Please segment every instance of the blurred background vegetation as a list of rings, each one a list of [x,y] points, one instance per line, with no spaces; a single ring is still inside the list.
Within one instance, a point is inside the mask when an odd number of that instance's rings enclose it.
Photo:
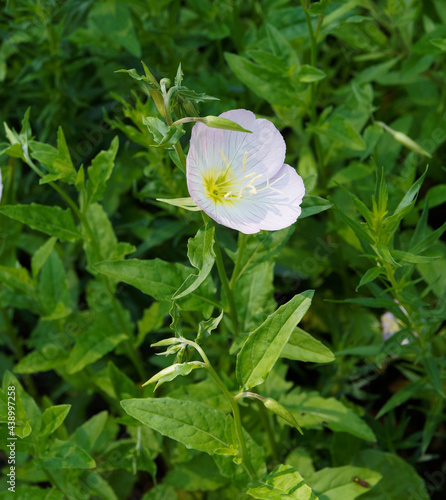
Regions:
[[[436,230],[444,224],[446,112],[446,4],[441,0],[360,0],[302,3],[285,0],[7,0],[0,16],[0,120],[18,130],[27,109],[31,109],[30,122],[34,139],[56,145],[57,129],[62,126],[75,168],[88,163],[118,135],[121,145],[103,203],[119,239],[135,245],[134,257],[186,262],[185,241],[196,233],[201,218],[159,204],[154,198],[187,196],[184,179],[165,150],[155,148],[142,119],[157,112],[143,85],[116,70],[135,68],[142,74],[142,59],[157,79],[174,77],[180,62],[187,88],[219,98],[196,104],[201,115],[215,115],[230,109],[245,108],[272,120],[285,136],[288,162],[305,178],[308,193],[331,199],[340,210],[356,221],[359,213],[346,188],[371,208],[377,170],[382,168],[388,182],[390,212],[430,164],[417,202],[396,236],[398,249],[407,247],[425,206],[429,207],[426,232]],[[397,453],[414,466],[426,481],[433,498],[441,498],[441,488],[429,481],[429,471],[439,471],[444,463],[444,399],[438,386],[444,384],[445,332],[441,325],[445,318],[446,248],[444,241],[436,241],[426,252],[439,260],[411,263],[413,282],[398,274],[399,283],[411,283],[389,297],[404,302],[421,321],[435,323],[435,335],[428,339],[433,361],[423,363],[416,348],[396,346],[396,358],[383,351],[381,315],[390,309],[366,300],[388,291],[385,284],[356,289],[361,278],[371,265],[348,224],[335,209],[299,221],[274,270],[274,295],[279,305],[302,289],[315,288],[318,293],[303,326],[320,337],[338,354],[335,363],[317,367],[289,362],[288,378],[348,404],[364,417],[378,437],[379,450]],[[38,183],[37,176],[19,161],[1,155],[5,202],[61,204],[57,194]],[[1,216],[2,248],[2,265],[12,265],[16,258],[28,268],[32,253],[44,242],[44,238]],[[62,255],[79,304],[85,303],[88,274],[78,248],[72,248]],[[310,431],[304,446],[318,448],[317,468],[330,463],[344,463],[339,434],[326,446]],[[117,294],[136,322],[148,304],[139,292],[128,287]],[[417,382],[428,371],[427,385],[417,385],[378,419],[374,418],[391,396]],[[26,340],[36,324],[36,316],[25,311],[17,320],[18,333]],[[35,379],[38,390],[56,397],[51,374],[45,373]],[[425,152],[420,154],[386,129],[381,123],[414,139]],[[0,358],[2,369],[11,369],[19,358],[6,351]],[[98,409],[90,396],[77,411],[94,414]],[[235,234],[223,230],[221,236],[227,248],[235,248]],[[350,437],[348,443],[351,454],[362,446]],[[308,29],[309,18],[318,45],[314,47]],[[299,71],[300,65],[310,65],[322,71]],[[75,427],[76,413],[72,412],[66,422]],[[332,302],[361,297],[363,302]],[[58,394],[68,389],[58,381]],[[434,319],[428,315],[431,309],[438,312]],[[159,333],[168,326],[156,326]],[[187,133],[181,140],[187,146]]]

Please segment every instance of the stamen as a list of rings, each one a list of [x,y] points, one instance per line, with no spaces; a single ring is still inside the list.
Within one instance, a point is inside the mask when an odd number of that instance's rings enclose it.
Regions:
[[[226,167],[229,168],[230,166],[230,165],[227,159],[222,150],[221,148],[219,151],[224,163],[225,163]]]
[[[242,173],[245,173],[247,164],[248,152],[245,152],[244,155],[242,166]]]

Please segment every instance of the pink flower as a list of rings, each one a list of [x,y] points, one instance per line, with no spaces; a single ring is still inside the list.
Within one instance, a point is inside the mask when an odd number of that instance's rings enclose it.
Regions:
[[[257,119],[253,113],[247,110],[240,109],[226,112],[219,116],[236,122],[253,134],[206,127],[203,123],[198,123],[193,127],[190,148],[187,158],[187,182],[189,193],[199,208],[219,223],[247,234],[257,233],[261,230],[280,230],[294,223],[301,213],[300,205],[305,193],[305,189],[302,179],[291,166],[284,164],[286,146],[282,136],[272,123],[265,119]]]

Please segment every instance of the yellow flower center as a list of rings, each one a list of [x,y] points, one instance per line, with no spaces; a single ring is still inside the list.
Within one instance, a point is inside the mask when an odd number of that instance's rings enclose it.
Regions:
[[[213,167],[207,170],[203,177],[205,191],[205,195],[213,201],[214,205],[220,204],[225,205],[232,204],[242,199],[247,189],[249,196],[254,195],[266,189],[270,189],[279,193],[284,194],[271,186],[279,180],[278,178],[271,185],[267,173],[266,186],[260,189],[254,187],[254,182],[263,177],[263,174],[259,174],[254,172],[246,175],[240,180],[234,174],[232,166],[228,161],[222,150],[220,150],[220,154],[223,160],[225,167]],[[245,173],[247,164],[248,152],[245,152],[242,165],[242,172]]]

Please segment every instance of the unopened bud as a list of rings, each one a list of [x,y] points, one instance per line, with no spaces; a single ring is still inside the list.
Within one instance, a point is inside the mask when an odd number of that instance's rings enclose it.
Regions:
[[[207,116],[200,120],[208,126],[212,128],[216,128],[236,131],[239,132],[251,133],[253,132],[244,128],[240,125],[235,122],[225,118],[213,116]]]

